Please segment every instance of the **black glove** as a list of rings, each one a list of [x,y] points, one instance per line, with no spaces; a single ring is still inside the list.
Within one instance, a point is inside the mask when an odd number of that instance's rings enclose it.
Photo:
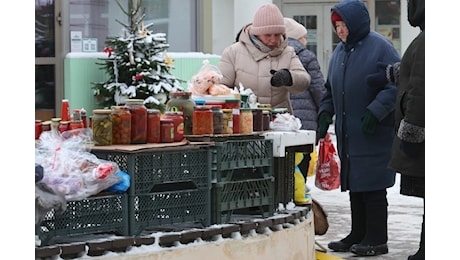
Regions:
[[[321,112],[318,118],[318,127],[319,137],[320,139],[325,137],[330,124],[332,123],[332,117],[333,115],[331,113],[324,111],[322,112]]]
[[[395,83],[395,74],[394,67],[393,65],[380,62],[377,63],[379,70],[379,72],[367,76],[366,79],[368,85],[372,87],[383,87],[388,83]]]
[[[418,157],[421,153],[423,149],[423,143],[415,143],[407,142],[403,140],[401,140],[400,145],[400,149],[407,157],[412,158]]]
[[[35,164],[35,182],[38,182],[43,179],[44,171],[43,167],[40,164],[36,163]]]
[[[275,70],[270,70],[270,73],[273,75],[271,79],[271,85],[276,87],[283,86],[292,86],[293,82],[292,83],[292,78],[291,74],[288,69],[282,69],[277,71]]]
[[[374,135],[378,121],[378,119],[373,115],[371,111],[367,110],[363,117],[362,118],[362,131],[366,134]]]

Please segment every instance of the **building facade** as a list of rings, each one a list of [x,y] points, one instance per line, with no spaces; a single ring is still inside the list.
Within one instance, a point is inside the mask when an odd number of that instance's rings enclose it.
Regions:
[[[233,43],[236,35],[243,25],[251,22],[255,12],[262,4],[271,2],[277,5],[286,17],[291,17],[303,24],[308,29],[308,48],[316,54],[326,76],[329,58],[338,41],[330,22],[330,8],[339,0],[250,0],[143,0],[142,4],[146,11],[145,24],[154,24],[150,29],[154,32],[166,32],[170,52],[199,52],[220,55],[225,47]],[[65,60],[70,53],[91,56],[103,52],[105,37],[120,35],[122,27],[120,21],[126,23],[126,16],[115,1],[107,0],[36,0],[35,19],[35,115],[36,119],[47,120],[60,114],[60,101],[68,96],[65,92],[65,76],[73,72],[64,66]],[[418,32],[407,23],[407,0],[364,0],[369,9],[371,17],[371,27],[391,40],[399,52],[403,53],[410,42]],[[140,0],[119,0],[127,11],[129,4]]]

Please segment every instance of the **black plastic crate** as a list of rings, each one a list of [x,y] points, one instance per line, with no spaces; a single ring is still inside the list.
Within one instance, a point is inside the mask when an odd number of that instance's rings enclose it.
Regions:
[[[286,157],[276,157],[274,160],[274,165],[275,187],[275,205],[281,203],[285,205],[290,202],[294,200],[294,182],[295,160],[295,153],[293,152],[291,153],[286,153]]]
[[[130,195],[135,195],[154,192],[155,186],[163,183],[174,182],[191,181],[199,188],[210,188],[210,153],[209,148],[184,146],[186,147],[161,148],[153,150],[141,150],[133,152],[127,152],[116,150],[94,150],[91,152],[99,158],[115,162],[117,163],[120,169],[128,173],[131,178],[129,192]]]
[[[218,224],[227,223],[231,220],[234,213],[241,210],[246,209],[245,213],[251,211],[264,217],[268,217],[274,214],[274,176],[268,177],[227,182],[212,183],[212,199],[211,216],[213,224]]]
[[[231,140],[219,142],[215,142],[214,148],[212,150],[212,182],[222,182],[247,179],[263,178],[273,176],[273,141],[264,139],[243,139],[241,140]]]
[[[131,235],[139,235],[142,231],[168,225],[180,224],[181,225],[188,224],[203,227],[209,226],[211,220],[210,203],[210,188],[193,188],[193,183],[188,182],[182,183],[166,183],[156,187],[157,192],[142,194],[131,196],[129,201],[130,213],[129,222]],[[173,190],[173,189],[182,188],[179,190]]]
[[[41,241],[41,246],[53,244],[60,239],[67,239],[76,236],[92,234],[106,234],[129,235],[128,218],[128,196],[125,194],[116,194],[101,196],[99,195],[76,201],[68,201],[66,211],[61,214],[56,214],[53,209],[44,216],[44,220],[35,226],[35,233]]]

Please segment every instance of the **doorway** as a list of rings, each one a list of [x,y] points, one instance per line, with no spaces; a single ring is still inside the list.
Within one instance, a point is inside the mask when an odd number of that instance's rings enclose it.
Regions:
[[[35,119],[45,121],[50,120],[58,114],[56,107],[62,98],[63,90],[63,61],[61,56],[62,44],[60,40],[62,18],[61,15],[61,1],[48,0],[44,1],[40,0],[36,0],[35,3]]]
[[[283,6],[283,12],[285,16],[292,18],[305,26],[307,30],[307,49],[315,53],[321,68],[322,72],[325,78],[327,74],[328,63],[333,51],[339,40],[333,30],[330,20],[330,11],[334,4],[330,3],[285,3]]]

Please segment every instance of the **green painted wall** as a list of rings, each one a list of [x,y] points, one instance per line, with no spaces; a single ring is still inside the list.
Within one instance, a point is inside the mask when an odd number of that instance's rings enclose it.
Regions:
[[[105,53],[89,54],[80,54],[69,53],[65,59],[64,64],[64,69],[65,73],[64,78],[64,98],[69,99],[70,110],[84,108],[87,112],[88,116],[92,116],[92,109],[99,109],[96,99],[93,95],[92,85],[91,82],[101,82],[107,79],[105,71],[100,69],[96,62],[100,62],[99,58],[107,57]],[[208,59],[210,64],[217,65],[221,56],[211,54],[195,53],[168,53],[174,61],[174,69],[170,72],[178,78],[183,80],[188,81],[196,74],[201,67],[204,60]],[[187,82],[181,85],[188,91]]]

